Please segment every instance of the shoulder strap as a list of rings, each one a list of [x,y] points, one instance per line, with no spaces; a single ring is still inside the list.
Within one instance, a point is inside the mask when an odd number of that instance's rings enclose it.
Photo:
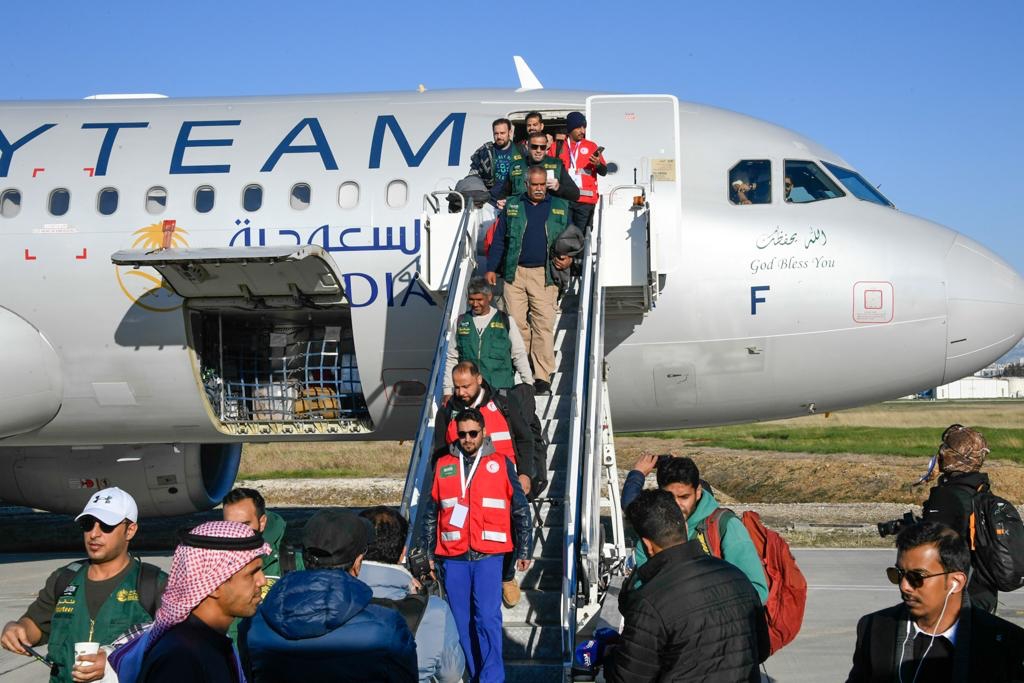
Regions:
[[[413,593],[400,600],[394,600],[386,598],[371,598],[370,603],[394,609],[403,617],[410,631],[414,637],[427,607],[429,596]]]
[[[282,576],[296,569],[296,550],[291,544],[285,544],[279,552],[279,560]]]
[[[718,507],[698,526],[697,532],[702,546],[707,553],[721,559],[722,555],[721,545],[724,534],[724,527],[735,514],[730,508]]]
[[[155,618],[159,603],[160,592],[159,587],[159,580],[162,570],[158,567],[140,560],[140,565],[139,575],[137,581],[137,590],[140,604],[150,616]]]
[[[86,558],[68,564],[60,569],[55,584],[55,601],[63,594],[65,590],[71,583],[81,568],[90,561]]]

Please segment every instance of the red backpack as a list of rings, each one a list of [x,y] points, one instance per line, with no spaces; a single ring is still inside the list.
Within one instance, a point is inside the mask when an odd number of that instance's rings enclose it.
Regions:
[[[774,653],[793,640],[800,631],[804,614],[807,594],[807,581],[798,567],[787,543],[779,534],[764,525],[758,513],[748,510],[739,517],[750,536],[757,553],[761,559],[768,586],[766,614],[770,640],[770,655]],[[736,515],[731,509],[718,507],[697,529],[702,543],[713,556],[722,558],[720,526]]]

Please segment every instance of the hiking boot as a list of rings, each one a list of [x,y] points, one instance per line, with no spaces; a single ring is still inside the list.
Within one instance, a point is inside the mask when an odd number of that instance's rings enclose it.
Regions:
[[[502,599],[503,603],[506,608],[513,608],[518,604],[521,598],[521,591],[514,577],[508,581],[504,581],[502,585]]]
[[[549,381],[539,379],[534,381],[535,394],[539,395],[551,393],[551,385]]]

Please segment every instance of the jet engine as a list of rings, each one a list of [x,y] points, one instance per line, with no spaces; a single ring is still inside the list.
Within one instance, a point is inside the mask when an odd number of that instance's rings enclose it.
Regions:
[[[141,516],[173,516],[209,509],[217,505],[233,485],[240,464],[241,444],[173,444],[0,448],[0,498],[4,503],[40,507],[53,512],[73,514],[80,512],[89,496],[106,487],[117,486],[127,491],[135,498]]]

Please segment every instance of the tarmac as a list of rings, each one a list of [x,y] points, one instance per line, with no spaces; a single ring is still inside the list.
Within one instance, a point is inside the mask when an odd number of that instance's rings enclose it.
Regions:
[[[766,680],[778,683],[819,683],[823,681],[844,681],[849,668],[854,647],[856,622],[861,615],[895,604],[899,601],[898,590],[884,577],[884,568],[894,562],[896,551],[887,549],[797,549],[794,555],[809,584],[808,598],[803,627],[797,639],[765,662]],[[32,600],[48,574],[55,569],[82,556],[78,554],[0,554],[0,624],[17,619]],[[0,649],[0,677],[4,683],[32,683],[47,681],[47,668],[35,661]],[[999,615],[1024,627],[1024,591],[1000,595]],[[170,553],[144,553],[146,560],[167,568],[170,564]]]

